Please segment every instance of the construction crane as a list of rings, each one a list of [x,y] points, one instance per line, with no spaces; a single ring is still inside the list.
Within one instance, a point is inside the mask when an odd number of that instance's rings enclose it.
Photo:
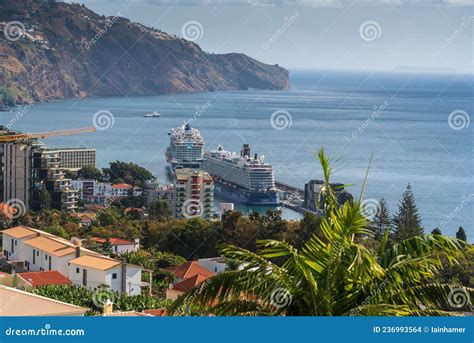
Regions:
[[[8,142],[12,142],[31,139],[45,139],[43,138],[62,136],[71,135],[90,132],[95,132],[97,128],[93,127],[87,127],[83,128],[80,128],[65,130],[50,131],[46,132],[28,133],[22,133],[8,134],[8,131],[3,131],[4,135],[1,135],[2,132],[0,130],[0,143]]]

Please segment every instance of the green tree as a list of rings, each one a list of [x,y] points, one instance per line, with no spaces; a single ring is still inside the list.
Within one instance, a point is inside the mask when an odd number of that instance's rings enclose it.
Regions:
[[[172,210],[168,202],[167,201],[153,200],[150,205],[148,211],[148,212],[150,219],[157,220],[168,218],[172,217]]]
[[[110,239],[108,237],[102,244],[102,250],[104,254],[109,255],[112,253],[112,244]]]
[[[436,229],[432,230],[431,234],[436,235],[442,235],[442,233],[440,229],[438,228],[434,228]]]
[[[403,198],[401,202],[398,207],[398,211],[393,218],[394,240],[399,241],[416,236],[424,235],[423,234],[424,231],[421,223],[421,219],[417,208],[412,190],[409,183],[406,190],[404,193]]]
[[[466,233],[462,226],[461,225],[456,233],[456,238],[463,241],[467,242],[467,238]]]
[[[103,171],[110,179],[112,183],[124,182],[129,184],[143,186],[145,181],[154,180],[155,178],[152,173],[137,164],[118,161],[114,162],[111,162],[109,168],[104,168]]]
[[[102,172],[94,166],[84,166],[78,171],[77,172],[76,176],[77,178],[86,179],[99,180],[102,176]]]
[[[233,246],[226,246],[222,251],[225,257],[239,262],[242,269],[223,272],[209,279],[204,287],[200,284],[178,299],[171,307],[172,312],[182,309],[184,304],[200,306],[203,314],[229,315],[292,315],[296,316],[311,315],[399,315],[448,314],[443,310],[453,310],[449,305],[448,296],[451,291],[459,286],[426,281],[443,265],[437,253],[442,251],[450,260],[457,253],[463,252],[463,246],[458,240],[438,235],[414,236],[385,248],[390,233],[386,232],[378,252],[373,253],[355,241],[355,237],[371,235],[367,221],[360,211],[360,201],[347,202],[340,208],[335,197],[330,190],[327,195],[327,215],[322,219],[321,226],[322,239],[314,235],[299,250],[284,242],[273,240],[259,240],[257,253]],[[319,156],[328,182],[329,161],[322,150]],[[474,294],[473,289],[463,289],[467,292]]]
[[[50,210],[51,208],[51,197],[49,192],[43,187],[40,192],[39,194],[40,206],[41,210]]]
[[[390,226],[390,221],[391,221],[388,207],[384,198],[381,198],[378,205],[377,211],[370,225],[370,229],[372,230],[374,235],[374,239],[378,241],[382,240],[383,236]]]
[[[115,206],[111,206],[103,210],[98,213],[97,218],[100,224],[100,225],[105,226],[112,225],[121,218],[121,213],[118,208],[115,207]]]

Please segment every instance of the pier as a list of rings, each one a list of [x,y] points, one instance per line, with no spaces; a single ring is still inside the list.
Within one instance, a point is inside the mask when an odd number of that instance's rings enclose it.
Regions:
[[[302,214],[307,213],[314,213],[313,211],[309,210],[304,207],[304,190],[279,181],[275,181],[275,187],[276,187],[280,197],[280,206],[291,209]]]

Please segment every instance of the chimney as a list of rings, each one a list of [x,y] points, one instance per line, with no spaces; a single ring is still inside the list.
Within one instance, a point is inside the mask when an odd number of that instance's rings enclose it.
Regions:
[[[106,299],[108,300],[104,303],[103,311],[103,315],[105,316],[110,315],[113,313],[113,303],[110,299]]]
[[[127,269],[127,265],[126,260],[122,260],[121,269],[121,291],[125,293],[126,293],[126,287]]]
[[[257,160],[257,153],[255,153],[254,156],[254,160]]]
[[[78,258],[80,257],[80,248],[81,247],[77,246],[75,248],[75,257]]]

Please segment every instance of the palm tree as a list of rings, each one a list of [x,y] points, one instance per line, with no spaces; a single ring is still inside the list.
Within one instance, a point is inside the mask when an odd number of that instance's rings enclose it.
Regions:
[[[227,315],[290,315],[294,316],[373,315],[400,315],[447,314],[442,310],[450,310],[448,296],[452,290],[462,290],[467,295],[473,291],[457,285],[447,285],[428,281],[443,267],[437,253],[444,252],[451,263],[455,263],[455,253],[463,252],[463,242],[440,235],[417,236],[399,242],[387,249],[389,231],[385,232],[378,252],[372,252],[359,242],[362,237],[372,236],[360,206],[361,201],[348,202],[339,207],[329,182],[331,171],[331,162],[321,148],[318,155],[324,174],[325,215],[321,222],[319,236],[314,235],[298,249],[284,242],[272,240],[258,241],[258,251],[254,253],[234,246],[227,246],[221,251],[226,258],[240,262],[241,268],[219,274],[199,285],[178,299],[171,307],[171,311],[200,307],[203,314]]]

